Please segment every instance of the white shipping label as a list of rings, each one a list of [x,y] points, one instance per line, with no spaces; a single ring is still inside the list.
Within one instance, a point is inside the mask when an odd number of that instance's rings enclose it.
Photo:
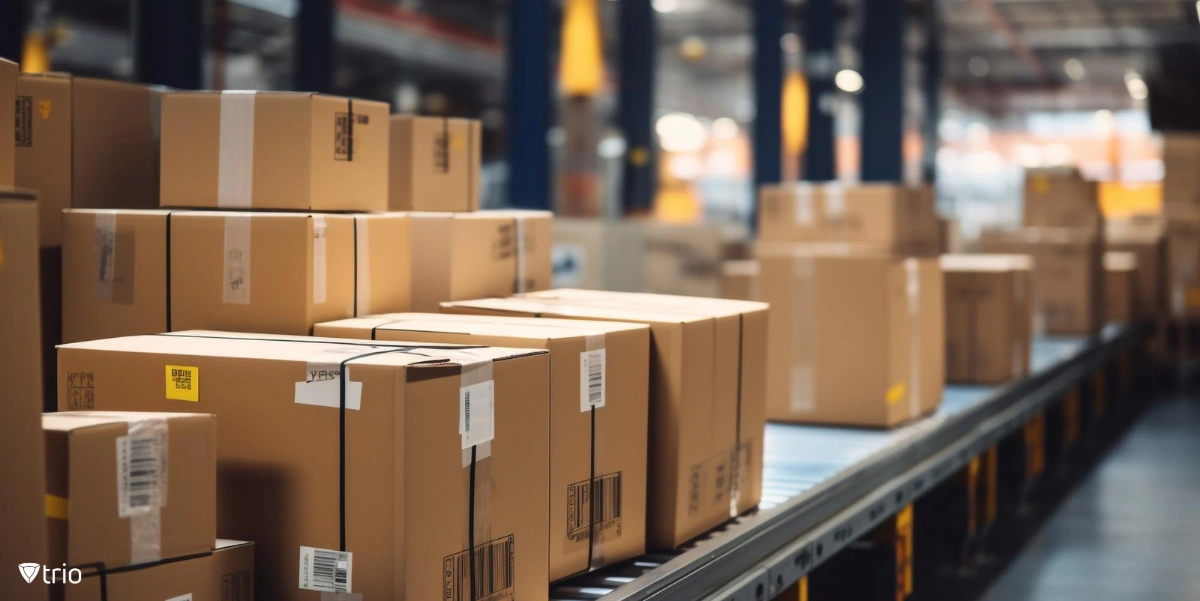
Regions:
[[[352,583],[352,553],[348,552],[323,549],[301,546],[300,550],[299,567],[299,589],[336,593],[347,593],[351,591]]]
[[[149,514],[165,505],[166,479],[165,441],[160,429],[148,432],[123,436],[116,439],[118,510],[119,516],[124,518]]]
[[[178,596],[167,599],[164,601],[193,601],[193,595],[190,593]]]
[[[312,295],[312,304],[322,304],[326,302],[327,244],[327,235],[326,222],[324,216],[314,215],[312,219],[313,236],[312,275],[313,284]]]
[[[466,449],[494,440],[494,379],[460,388],[460,409],[459,432],[462,437],[462,448]]]
[[[295,383],[294,403],[323,406],[337,409],[341,407],[342,382],[340,361],[309,361],[306,366],[305,381]],[[362,383],[350,380],[347,366],[345,389],[345,409],[350,410],[359,410],[361,405]],[[346,349],[345,354],[350,355],[361,353],[363,349]],[[335,350],[332,354],[338,354]]]
[[[580,353],[580,407],[582,412],[587,412],[594,408],[601,408],[605,406],[605,400],[606,368],[605,364],[606,354],[606,349],[599,349]]]

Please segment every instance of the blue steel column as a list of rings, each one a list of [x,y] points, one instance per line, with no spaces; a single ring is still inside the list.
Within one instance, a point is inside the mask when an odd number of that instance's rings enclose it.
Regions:
[[[781,178],[782,146],[781,115],[781,100],[783,80],[783,61],[781,38],[784,32],[784,13],[783,0],[756,0],[752,3],[755,36],[754,87],[756,111],[753,132],[754,207],[751,216],[752,228],[757,222],[757,188],[764,184],[780,182]]]
[[[653,135],[654,80],[656,63],[656,36],[654,12],[650,0],[623,0],[619,5],[620,40],[619,53],[619,118],[627,148],[623,170],[622,187],[622,200],[626,214],[646,213],[651,209],[656,186],[656,145]]]
[[[863,44],[863,74],[865,85],[861,98],[862,121],[861,125],[862,181],[900,182],[902,178],[902,131],[904,115],[903,64],[903,36],[905,25],[904,0],[871,0],[864,3]]]
[[[943,54],[941,40],[941,26],[940,3],[936,0],[926,0],[924,25],[926,36],[924,76],[924,96],[925,102],[924,121],[922,125],[923,145],[923,181],[930,183],[936,182],[936,154],[939,142],[939,126],[941,114],[941,93]]]
[[[203,47],[202,27],[203,19],[203,0],[134,0],[133,9],[134,53],[136,79],[140,82],[170,86],[183,89],[200,89],[203,85],[203,73],[202,69]]]
[[[0,58],[4,58],[14,62],[20,62],[25,28],[28,16],[26,0],[0,0]]]
[[[832,101],[836,93],[833,81],[836,63],[835,47],[837,27],[836,0],[808,0],[803,17],[802,26],[804,46],[805,70],[809,83],[808,132],[808,141],[803,157],[802,179],[813,181],[828,181],[836,179],[834,115],[826,107],[826,99]]]
[[[295,21],[295,47],[294,86],[297,91],[332,92],[334,46],[335,9],[333,0],[299,0],[299,9]]]
[[[509,204],[515,207],[550,210],[551,206],[549,191],[550,175],[549,151],[546,138],[550,122],[551,71],[550,66],[550,0],[509,0],[508,59],[507,68]]]

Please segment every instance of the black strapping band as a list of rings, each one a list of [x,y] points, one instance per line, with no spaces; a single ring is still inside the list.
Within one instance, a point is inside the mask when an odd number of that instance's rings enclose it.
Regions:
[[[351,216],[353,227],[353,270],[354,278],[353,301],[353,316],[358,318],[358,293],[359,289],[358,272],[358,225],[359,221],[357,216]]]
[[[593,564],[598,508],[598,501],[596,481],[597,477],[595,468],[596,438],[596,407],[592,406],[590,412],[590,435],[589,458],[589,501],[590,505],[587,567],[585,571],[591,570]]]
[[[469,601],[476,601],[477,595],[475,577],[476,564],[474,551],[476,544],[474,531],[475,525],[475,504],[477,449],[476,445],[471,446],[471,460],[469,474],[468,524],[468,557],[470,574],[468,578],[469,596]]]
[[[170,332],[173,326],[172,313],[172,291],[173,285],[171,280],[172,276],[172,232],[171,223],[173,212],[168,212],[166,216],[165,234],[166,236],[165,250],[166,272],[166,293],[165,297],[166,303],[166,332]]]
[[[731,491],[731,497],[740,492],[741,444],[742,403],[743,370],[744,330],[745,326],[743,313],[738,313],[739,323],[737,375],[736,413],[735,426],[735,444],[730,475]]]
[[[348,107],[347,124],[347,161],[353,161],[354,157],[354,124],[353,99],[348,97],[347,102]]]

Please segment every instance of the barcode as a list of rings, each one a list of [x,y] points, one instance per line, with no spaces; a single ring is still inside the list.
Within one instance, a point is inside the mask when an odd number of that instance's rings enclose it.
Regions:
[[[442,601],[498,601],[504,599],[512,599],[514,582],[514,536],[510,535],[475,547],[473,551],[474,563],[474,578],[471,578],[472,570],[472,557],[466,550],[446,557],[443,561],[444,595]]]
[[[152,434],[148,436],[126,436],[118,438],[118,464],[120,468],[119,483],[119,516],[124,517],[145,513],[162,505],[162,483],[159,477],[163,467],[160,453],[161,441],[157,435]]]
[[[251,592],[250,573],[247,569],[239,572],[234,572],[222,575],[221,594],[221,601],[251,601],[252,597]]]
[[[351,556],[348,552],[306,547],[301,547],[301,573],[300,588],[310,590],[338,593],[345,593],[350,592],[352,563]]]
[[[619,530],[621,514],[621,471],[598,477],[595,481],[595,494],[592,494],[590,483],[586,480],[569,485],[567,498],[568,502],[568,539],[575,541],[585,540],[589,537],[592,523],[598,532],[615,527]]]
[[[580,390],[581,396],[581,411],[586,412],[596,408],[605,407],[605,367],[606,349],[600,349],[582,352],[580,356],[581,366],[580,364],[581,382]]]
[[[463,397],[464,413],[464,433],[469,434],[471,430],[470,424],[471,414],[471,402],[470,389],[464,391]]]

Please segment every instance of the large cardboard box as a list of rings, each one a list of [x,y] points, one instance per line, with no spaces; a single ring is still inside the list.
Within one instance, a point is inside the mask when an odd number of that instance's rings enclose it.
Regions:
[[[947,382],[997,384],[1028,376],[1030,369],[1030,351],[1033,332],[1033,301],[1034,287],[1032,258],[1027,255],[942,255],[940,262],[944,275],[946,351],[946,378]]]
[[[64,244],[63,309],[64,341],[69,342],[201,327],[227,330],[307,334],[316,321],[396,310],[407,310],[411,301],[410,220],[406,214],[328,215],[281,213],[73,210],[64,213],[64,226],[68,236]]]
[[[162,98],[161,206],[170,207],[355,211],[386,211],[388,202],[388,107],[387,103],[310,93],[229,91],[225,92],[169,92]]]
[[[1136,289],[1140,267],[1137,261],[1137,255],[1129,252],[1106,251],[1103,258],[1105,273],[1105,308],[1107,321],[1128,322],[1138,320],[1144,315],[1137,301]]]
[[[2,416],[0,420],[0,490],[3,496],[0,524],[0,565],[10,566],[35,560],[40,563],[46,556],[45,485],[44,453],[40,421],[43,404],[39,290],[38,208],[36,194],[0,188],[0,347],[0,371]],[[27,584],[18,571],[11,568],[0,572],[0,599],[45,600],[46,590],[42,583]]]
[[[759,284],[760,270],[759,263],[755,260],[735,260],[723,262],[720,289],[722,298],[738,300],[759,301]]]
[[[110,569],[208,552],[216,539],[216,419],[208,414],[84,411],[45,414],[42,419],[46,457],[46,516],[49,534],[49,566],[64,564],[72,568],[99,563]],[[69,392],[95,384],[90,375],[77,373],[66,383]]]
[[[16,91],[19,67],[16,63],[0,58],[0,140],[15,139],[15,108]],[[0,143],[0,187],[11,187],[15,185],[15,147]]]
[[[85,571],[80,582],[61,586],[65,601],[165,600],[170,601],[254,601],[254,543],[218,539],[215,546],[209,553],[179,561],[165,561],[139,566],[134,569],[107,573],[103,577],[94,567]]]
[[[1099,203],[1098,183],[1084,180],[1076,169],[1064,167],[1028,169],[1025,175],[1023,215],[1023,224],[1028,227],[1079,228],[1094,231],[1103,228],[1103,219]]]
[[[1167,248],[1168,258],[1167,264],[1170,310],[1173,317],[1184,318],[1200,316],[1200,205],[1177,204],[1165,206]]]
[[[1164,207],[1200,207],[1200,134],[1193,132],[1164,132],[1162,153],[1164,170],[1162,186]]]
[[[751,256],[745,228],[733,225],[693,224],[679,224],[647,222],[642,225],[644,232],[644,253],[640,260],[642,267],[642,291],[659,294],[715,298],[720,297],[720,276],[722,263],[727,260],[745,259]]]
[[[1137,269],[1135,292],[1139,312],[1149,317],[1166,315],[1170,307],[1166,229],[1166,223],[1158,217],[1148,219],[1106,220],[1105,239],[1106,249],[1110,251],[1132,252],[1136,255]]]
[[[17,82],[16,179],[18,185],[38,190],[41,197],[40,222],[42,246],[55,247],[62,245],[61,210],[69,208],[155,208],[158,203],[159,179],[159,102],[162,92],[155,88],[132,83],[77,77],[59,73],[39,74],[21,74]]]
[[[894,426],[933,412],[941,401],[944,378],[945,335],[943,277],[937,259],[899,258],[884,254],[827,252],[817,249],[773,246],[760,249],[760,296],[772,306],[769,340],[767,415],[772,420],[882,427]]]
[[[390,119],[389,209],[395,211],[474,211],[479,209],[479,185],[481,154],[481,126],[478,120],[402,115],[392,115]]]
[[[496,210],[464,213],[412,213],[412,311],[436,312],[441,302],[491,297],[505,297],[515,293],[548,289],[552,280],[551,249],[553,214],[547,211]]]
[[[934,255],[940,251],[940,226],[936,215],[933,189],[929,186],[909,187],[893,184],[861,184],[848,186],[835,182],[823,184],[801,182],[764,186],[759,193],[759,235],[762,240],[772,242],[843,242],[859,245],[867,245],[887,252],[910,255]]]
[[[564,218],[556,216],[553,221],[553,245],[552,250],[553,288],[566,287],[631,292],[643,290],[643,274],[640,268],[645,254],[646,243],[643,223],[635,220],[617,220],[590,218]]]
[[[406,313],[374,316],[316,324],[314,335],[343,338],[514,347],[543,348],[551,352],[549,557],[551,581],[643,554],[645,550],[649,355],[649,327],[639,324],[515,317]]]
[[[479,561],[498,562],[482,593],[545,601],[548,595],[549,357],[545,351],[355,341],[321,338],[194,332],[114,339],[65,345],[59,348],[59,409],[104,409],[209,412],[218,418],[218,532],[255,541],[260,549],[257,588],[260,598],[285,601],[319,601],[323,592],[354,592],[366,599],[464,599],[471,547]],[[324,569],[344,563],[345,573]]]
[[[653,548],[676,548],[734,516],[756,506],[761,497],[766,370],[767,308],[763,303],[570,289],[559,289],[504,299],[487,299],[442,304],[443,312],[494,315],[511,315],[641,323],[651,326],[649,476],[646,542]]]

